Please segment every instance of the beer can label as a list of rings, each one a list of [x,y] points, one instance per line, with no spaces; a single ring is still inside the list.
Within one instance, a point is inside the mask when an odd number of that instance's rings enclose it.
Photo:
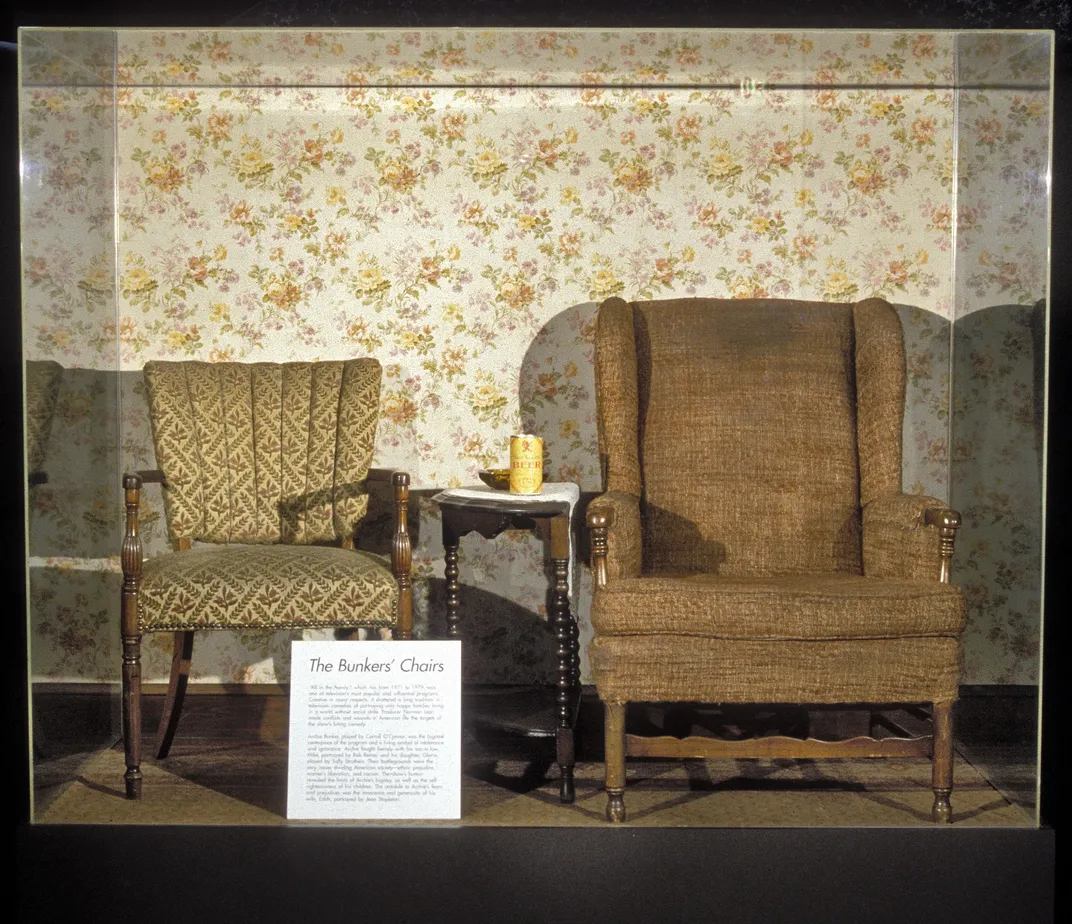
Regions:
[[[542,438],[527,434],[511,436],[510,447],[510,463],[509,492],[513,494],[536,494],[541,492],[543,479],[543,442]]]

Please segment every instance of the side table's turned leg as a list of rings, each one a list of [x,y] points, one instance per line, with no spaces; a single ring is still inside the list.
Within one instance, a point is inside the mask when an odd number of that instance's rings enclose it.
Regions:
[[[576,627],[569,607],[569,520],[567,516],[557,516],[551,520],[551,554],[553,570],[553,584],[551,598],[551,616],[557,644],[557,678],[556,701],[558,716],[558,727],[556,732],[557,758],[561,772],[560,798],[563,803],[574,802],[574,740],[573,717],[575,686],[575,665]]]
[[[460,590],[458,560],[460,539],[458,533],[448,524],[444,513],[443,530],[443,540],[445,560],[445,600],[447,633],[449,638],[459,638],[459,591]]]

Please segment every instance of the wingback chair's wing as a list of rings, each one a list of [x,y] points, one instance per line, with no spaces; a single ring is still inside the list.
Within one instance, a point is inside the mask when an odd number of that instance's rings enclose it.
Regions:
[[[165,512],[171,538],[224,543],[311,543],[350,537],[367,510],[368,500],[364,483],[370,466],[379,411],[381,366],[374,358],[347,361],[273,364],[149,362],[145,374],[157,461],[165,477]]]
[[[906,375],[902,330],[894,308],[879,298],[848,304],[777,300],[680,299],[629,303],[614,297],[599,307],[595,348],[599,443],[605,490],[587,510],[595,584],[589,657],[593,678],[606,710],[608,817],[623,819],[624,755],[773,757],[772,745],[624,736],[624,709],[627,702],[930,703],[934,706],[934,818],[948,821],[951,778],[951,705],[957,695],[959,640],[965,621],[964,595],[948,581],[957,515],[938,500],[902,494],[902,435]],[[889,747],[862,738],[840,751],[823,743],[779,741],[780,756],[923,754],[932,746],[929,738]]]

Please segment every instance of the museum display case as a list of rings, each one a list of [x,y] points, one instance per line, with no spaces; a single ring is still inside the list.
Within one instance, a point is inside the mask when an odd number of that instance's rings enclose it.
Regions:
[[[1053,35],[1043,31],[366,29],[253,29],[22,29],[19,42],[23,316],[28,477],[28,627],[35,760],[64,759],[63,727],[82,728],[78,754],[108,750],[119,737],[121,474],[155,467],[142,370],[148,360],[309,361],[375,356],[385,368],[375,466],[410,471],[416,638],[445,632],[442,525],[433,494],[478,482],[478,472],[506,464],[511,433],[543,436],[546,480],[578,484],[584,502],[601,490],[592,363],[595,309],[608,295],[641,300],[699,296],[854,301],[877,295],[894,304],[903,330],[908,369],[902,463],[904,491],[943,499],[964,517],[951,573],[968,598],[958,750],[975,793],[965,824],[1037,825],[1037,704],[1042,633]],[[543,542],[521,530],[492,543],[474,534],[461,539],[466,681],[490,686],[552,681],[556,668]],[[331,635],[213,633],[200,640],[190,689],[229,691],[285,688],[291,639]],[[587,684],[592,577],[581,555],[571,587],[579,631],[580,681]],[[144,543],[151,554],[168,548],[159,485],[147,485],[141,512]],[[166,686],[171,640],[153,635],[143,643],[143,682]],[[742,808],[728,821],[714,811],[666,824],[781,824]],[[912,810],[884,815],[881,805],[856,824],[922,824]],[[63,821],[53,792],[35,819]],[[590,779],[593,818],[601,812],[598,776]],[[557,799],[553,773],[542,787]]]

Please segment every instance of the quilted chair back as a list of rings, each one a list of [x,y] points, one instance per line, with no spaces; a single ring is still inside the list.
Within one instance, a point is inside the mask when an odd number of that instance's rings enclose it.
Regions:
[[[862,573],[861,505],[874,497],[901,490],[901,434],[905,379],[903,341],[899,319],[890,305],[876,298],[853,305],[781,300],[685,299],[628,303],[614,298],[601,307],[597,337],[599,424],[607,487],[641,497],[644,572],[713,572],[729,576],[807,573]]]
[[[165,512],[171,540],[198,540],[216,543],[313,543],[352,537],[369,504],[365,484],[371,461],[379,412],[381,366],[374,358],[311,363],[257,363],[149,362],[144,368],[157,462],[165,477]]]

